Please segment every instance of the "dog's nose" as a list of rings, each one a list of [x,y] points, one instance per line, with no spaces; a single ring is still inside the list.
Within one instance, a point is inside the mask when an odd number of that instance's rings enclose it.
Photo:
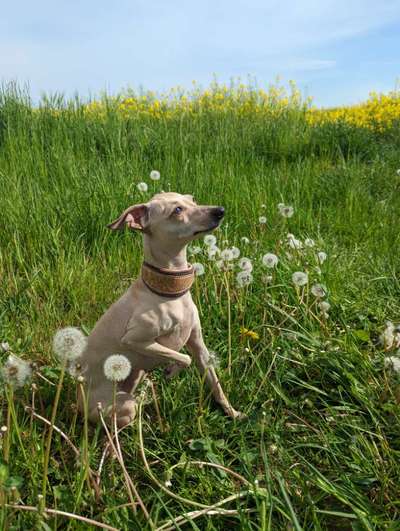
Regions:
[[[225,212],[224,207],[217,207],[213,209],[213,216],[218,220],[223,218]]]

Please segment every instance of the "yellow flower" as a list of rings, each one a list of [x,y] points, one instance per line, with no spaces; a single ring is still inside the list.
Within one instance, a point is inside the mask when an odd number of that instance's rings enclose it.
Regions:
[[[248,329],[244,327],[242,327],[241,326],[240,331],[242,338],[246,337],[250,337],[251,339],[258,340],[259,338],[259,334],[256,332]]]

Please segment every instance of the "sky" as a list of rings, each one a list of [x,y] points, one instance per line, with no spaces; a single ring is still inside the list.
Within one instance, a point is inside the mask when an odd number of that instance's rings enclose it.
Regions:
[[[0,78],[2,82],[16,81],[21,85],[28,83],[31,95],[37,101],[42,94],[62,93],[69,97],[77,93],[83,98],[94,97],[104,91],[112,95],[128,88],[162,91],[178,85],[191,89],[193,79],[204,88],[215,78],[223,83],[240,77],[244,81],[250,76],[264,89],[279,76],[283,84],[293,78],[305,96],[313,96],[316,105],[325,106],[353,104],[366,99],[370,91],[387,92],[394,89],[400,78],[400,0],[129,0],[68,0],[51,0],[21,1],[3,2],[0,18]]]

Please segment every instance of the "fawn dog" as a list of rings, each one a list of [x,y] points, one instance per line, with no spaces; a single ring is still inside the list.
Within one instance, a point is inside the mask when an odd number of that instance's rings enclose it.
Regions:
[[[137,407],[134,391],[139,382],[148,371],[160,366],[166,366],[166,375],[170,377],[191,364],[191,356],[179,352],[185,345],[210,388],[216,401],[231,418],[242,416],[230,404],[222,389],[214,367],[210,363],[210,356],[202,337],[201,326],[197,308],[192,299],[190,289],[194,279],[193,267],[187,264],[186,251],[188,243],[216,229],[220,224],[224,215],[224,208],[219,206],[204,206],[196,204],[192,196],[169,192],[156,194],[148,203],[130,206],[114,221],[107,226],[112,230],[120,230],[125,227],[142,232],[144,247],[144,259],[140,276],[98,321],[88,338],[88,344],[81,360],[87,384],[89,413],[90,419],[95,422],[98,418],[98,404],[107,409],[113,402],[113,383],[106,378],[103,369],[105,360],[112,354],[123,354],[131,361],[132,370],[127,379],[117,385],[116,401],[117,426],[124,426],[134,419]]]

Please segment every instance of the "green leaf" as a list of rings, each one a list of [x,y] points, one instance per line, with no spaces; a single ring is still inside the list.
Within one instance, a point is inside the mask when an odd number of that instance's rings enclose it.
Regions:
[[[364,342],[368,342],[370,339],[370,335],[369,331],[361,329],[357,329],[359,330],[354,330],[354,333],[357,338]]]

